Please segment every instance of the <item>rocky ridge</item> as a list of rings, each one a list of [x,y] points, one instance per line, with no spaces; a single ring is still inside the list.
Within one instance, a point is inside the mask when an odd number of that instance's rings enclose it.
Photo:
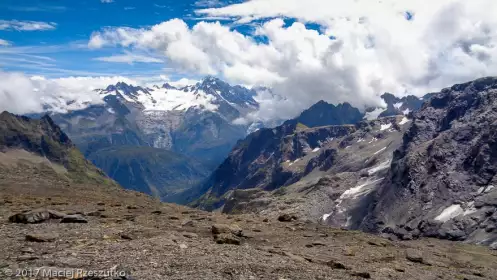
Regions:
[[[489,77],[445,89],[438,93],[418,111],[413,113],[412,125],[403,137],[403,143],[394,154],[391,169],[377,191],[370,211],[361,228],[398,236],[426,236],[484,244],[497,249],[497,233],[495,225],[497,214],[497,189],[493,186],[497,185],[497,147],[496,143],[497,135],[497,78]]]
[[[430,99],[417,111],[412,112],[407,116],[386,117],[359,123],[353,126],[332,126],[312,128],[289,122],[285,126],[262,132],[268,134],[259,138],[252,135],[240,142],[227,159],[204,186],[202,198],[192,205],[205,209],[220,209],[227,213],[254,213],[276,216],[283,212],[334,226],[375,232],[391,238],[410,239],[427,236],[487,245],[496,249],[495,218],[495,167],[494,148],[496,78],[483,78],[466,84],[456,85],[441,92],[427,95]],[[316,131],[350,129],[345,133],[332,136]]]

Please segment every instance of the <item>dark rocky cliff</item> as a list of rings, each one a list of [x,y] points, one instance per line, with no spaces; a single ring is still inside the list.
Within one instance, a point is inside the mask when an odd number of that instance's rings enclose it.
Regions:
[[[497,247],[497,187],[497,145],[497,78],[484,78],[472,82],[456,85],[437,94],[418,111],[413,114],[413,124],[404,136],[403,144],[395,153],[389,174],[377,192],[369,214],[362,225],[363,229],[397,236],[403,238],[426,236],[480,243]]]

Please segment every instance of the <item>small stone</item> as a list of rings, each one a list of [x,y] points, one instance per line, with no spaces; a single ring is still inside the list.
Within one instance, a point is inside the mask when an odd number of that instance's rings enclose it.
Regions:
[[[59,222],[62,223],[88,223],[88,222],[83,216],[79,215],[67,215]]]
[[[296,231],[296,228],[290,226],[286,226],[285,228],[291,231]]]
[[[263,221],[264,222],[269,222],[269,219],[268,218],[264,218]]]
[[[194,222],[191,220],[185,220],[187,221],[183,221],[181,226],[184,227],[192,227],[194,226]]]
[[[374,246],[385,247],[386,245],[387,244],[381,241],[375,240],[371,240],[367,242],[369,243],[367,244]]]
[[[368,272],[353,272],[350,274],[351,276],[360,277],[366,279],[370,279],[371,277],[370,273]]]
[[[159,215],[162,214],[162,211],[160,210],[156,210],[151,212],[153,214]]]
[[[27,240],[25,241],[34,242],[52,242],[56,240],[57,238],[57,236],[52,234],[27,234],[25,238]]]
[[[347,270],[348,268],[343,264],[337,261],[333,260],[329,261],[325,264],[327,265],[333,269],[342,269]]]
[[[198,235],[194,233],[189,232],[185,232],[184,231],[183,236],[191,239],[199,237],[198,236]]]
[[[286,213],[285,214],[281,214],[278,218],[278,221],[283,222],[290,222],[298,219],[297,218],[295,215],[291,215]]]
[[[180,249],[186,249],[189,247],[185,244],[181,244],[179,245]]]
[[[427,264],[425,260],[423,259],[421,251],[412,249],[408,249],[406,252],[406,259],[412,262],[416,263]]]
[[[127,240],[131,240],[135,239],[132,235],[125,233],[121,233],[120,236],[122,239]]]
[[[18,257],[17,256],[17,261],[26,261],[35,260],[39,259],[39,257],[31,255],[22,255]]]
[[[169,216],[169,219],[172,220],[178,220],[181,219],[177,216]]]
[[[136,217],[137,216],[129,215],[125,215],[124,218],[125,220],[130,221],[135,221]]]
[[[288,252],[283,252],[283,256],[284,255],[295,261],[302,262],[306,262],[306,259],[300,256],[298,256]]]
[[[318,241],[314,241],[313,243],[312,241],[312,245],[317,246],[326,246],[326,244],[322,242]]]
[[[99,217],[101,216],[101,212],[99,211],[94,211],[86,213],[87,216],[95,217]]]
[[[133,205],[128,205],[127,208],[129,210],[134,210],[138,209],[138,207]]]
[[[32,248],[28,247],[24,248],[23,247],[20,251],[23,253],[31,254],[35,252]]]
[[[241,241],[239,237],[235,236],[232,234],[224,233],[220,233],[222,234],[215,235],[214,240],[215,240],[217,244],[223,244],[240,245],[241,243]]]
[[[304,232],[303,236],[308,238],[309,237],[313,237],[314,235],[313,234],[305,233]]]

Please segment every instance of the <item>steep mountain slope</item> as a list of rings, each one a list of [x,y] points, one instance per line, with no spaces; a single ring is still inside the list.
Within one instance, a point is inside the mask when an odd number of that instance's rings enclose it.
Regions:
[[[212,175],[206,183],[192,195],[202,197],[193,205],[206,209],[213,209],[221,207],[231,197],[233,190],[255,188],[270,191],[293,184],[316,169],[329,169],[336,155],[336,151],[327,148],[337,143],[343,150],[348,146],[346,141],[342,142],[343,139],[357,131],[357,127],[353,125],[363,117],[358,110],[347,104],[335,106],[321,101],[293,120],[289,120],[282,125],[273,129],[262,129],[250,135],[243,141],[239,141],[228,157]],[[310,128],[299,122],[299,120],[318,127]],[[345,126],[329,126],[336,124],[350,123],[352,125]],[[230,211],[226,207],[225,211]]]
[[[497,78],[485,78],[468,83],[453,86],[437,94],[419,111],[414,113],[412,125],[404,137],[402,146],[395,152],[391,170],[377,192],[371,212],[363,223],[362,228],[402,236],[431,236],[456,240],[463,240],[485,244],[497,248],[497,188],[497,146]]]
[[[496,219],[497,208],[496,173],[497,160],[495,140],[497,103],[497,78],[485,78],[472,82],[454,86],[439,93],[431,94],[431,99],[418,111],[406,116],[389,117],[360,122],[353,126],[330,126],[311,128],[289,122],[277,129],[260,131],[261,138],[255,133],[240,142],[227,159],[203,187],[203,196],[193,205],[205,209],[220,209],[227,213],[256,213],[276,216],[283,211],[289,215],[323,222],[329,225],[376,232],[395,238],[410,239],[422,236],[436,237],[482,244],[497,248]]]
[[[100,167],[123,187],[129,189],[144,192],[160,198],[166,201],[170,199],[176,194],[181,192],[197,184],[208,175],[208,172],[202,164],[194,160],[167,150],[150,147],[118,146],[103,149],[89,155],[89,159],[96,165]]]
[[[20,163],[35,167],[39,165],[47,167],[58,174],[63,179],[79,183],[90,183],[113,186],[118,186],[111,180],[100,170],[87,161],[74,145],[68,137],[53,121],[49,116],[44,116],[40,120],[36,120],[14,115],[4,111],[0,116],[0,159],[2,171],[7,173],[9,169],[16,166]]]

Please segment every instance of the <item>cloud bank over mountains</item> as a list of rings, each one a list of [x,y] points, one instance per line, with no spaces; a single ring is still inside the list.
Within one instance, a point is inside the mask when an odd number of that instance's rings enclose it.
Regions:
[[[160,63],[197,76],[216,75],[232,83],[270,86],[281,99],[275,101],[265,94],[259,113],[248,116],[252,119],[291,118],[320,99],[333,103],[348,102],[360,108],[382,104],[379,96],[385,92],[421,95],[454,84],[484,76],[497,75],[497,28],[497,2],[493,0],[384,0],[380,1],[362,0],[252,0],[237,4],[223,5],[221,0],[196,11],[198,18],[226,18],[230,21],[201,21],[189,26],[183,19],[171,19],[155,25],[141,28],[121,27],[106,27],[93,33],[87,42],[90,49],[118,49],[124,54],[94,59],[111,63]],[[86,78],[85,82],[74,80],[88,87],[89,82],[99,85],[99,78]],[[6,98],[3,92],[0,98]],[[136,54],[152,54],[146,56]]]
[[[125,27],[109,28],[93,33],[89,42],[91,48],[118,46],[129,49],[151,49],[156,51],[177,67],[202,74],[220,75],[232,82],[257,85],[268,85],[274,88],[275,93],[286,97],[295,104],[286,104],[288,115],[294,115],[300,110],[321,99],[334,103],[347,101],[359,107],[375,105],[380,102],[378,96],[384,92],[392,92],[398,94],[423,94],[456,83],[497,73],[497,30],[492,26],[497,26],[497,2],[490,0],[463,1],[459,0],[396,0],[372,1],[366,0],[350,1],[328,0],[254,0],[224,7],[198,10],[199,15],[214,17],[232,17],[235,24],[255,24],[255,31],[250,35],[240,33],[229,24],[223,25],[218,22],[200,22],[190,28],[182,19],[173,19],[148,28],[135,29]],[[319,24],[320,29],[306,27],[308,23]],[[283,19],[297,19],[290,25]]]

